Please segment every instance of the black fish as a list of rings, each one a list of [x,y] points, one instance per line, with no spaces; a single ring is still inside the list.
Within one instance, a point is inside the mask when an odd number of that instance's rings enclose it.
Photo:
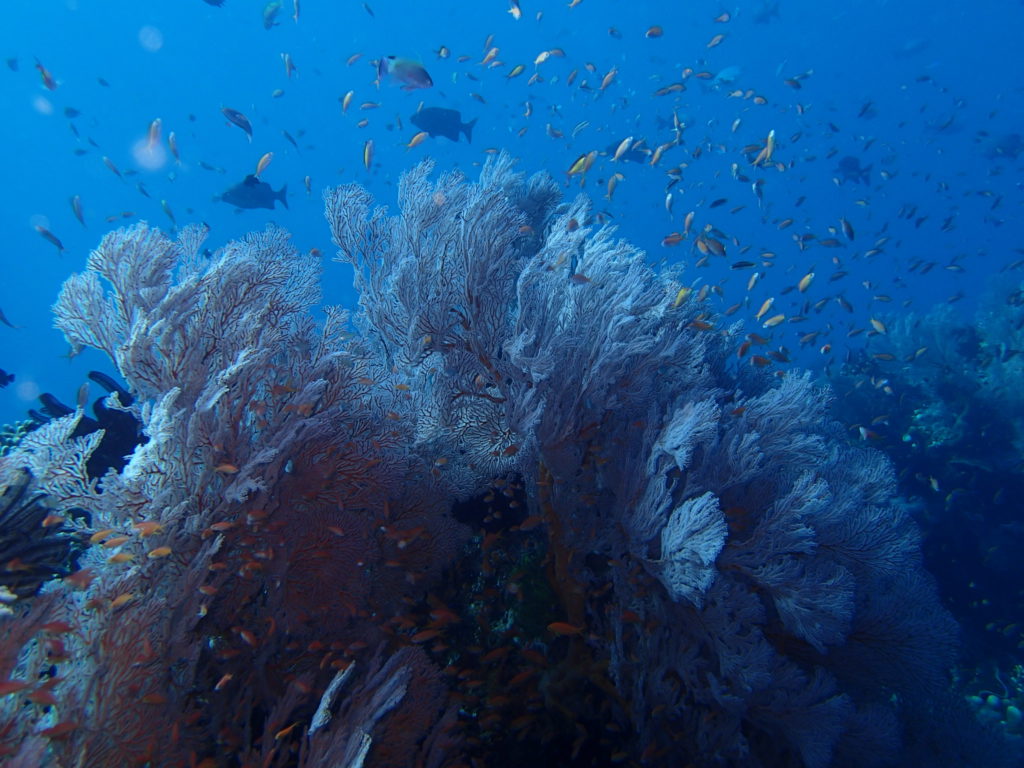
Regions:
[[[0,323],[2,323],[13,329],[20,328],[10,322],[6,317],[1,308],[0,310]]]
[[[6,387],[8,385],[13,382],[15,378],[15,374],[9,374],[4,371],[0,368],[0,388]]]
[[[868,184],[870,183],[870,174],[872,166],[864,167],[860,165],[859,159],[853,156],[845,156],[840,160],[835,172],[843,181]]]
[[[286,197],[286,185],[276,192],[266,183],[261,181],[254,175],[249,174],[241,183],[235,185],[224,192],[220,199],[225,202],[238,208],[247,209],[264,208],[274,210],[276,201],[280,201],[284,207],[288,208]]]
[[[468,143],[471,143],[472,130],[478,119],[463,124],[460,112],[446,108],[427,107],[413,114],[410,119],[413,124],[421,130],[426,132],[432,137],[444,136],[454,142],[458,142],[460,133],[464,133]]]
[[[55,577],[66,575],[75,569],[74,539],[67,534],[70,530],[47,526],[44,521],[51,510],[41,500],[42,495],[32,486],[32,476],[26,468],[11,476],[0,492],[0,562],[17,564],[17,568],[6,567],[0,575],[0,584],[8,594],[25,600],[38,593],[44,583]]]

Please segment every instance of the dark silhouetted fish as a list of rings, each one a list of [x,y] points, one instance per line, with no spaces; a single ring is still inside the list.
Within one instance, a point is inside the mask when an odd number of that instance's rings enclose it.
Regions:
[[[253,209],[262,208],[274,210],[276,201],[280,201],[284,207],[288,208],[286,197],[286,185],[276,192],[266,183],[261,181],[254,175],[250,174],[240,183],[233,186],[224,192],[220,199],[224,202],[242,209]]]
[[[1,369],[0,370],[0,388],[6,387],[9,384],[13,382],[15,378],[15,374],[9,374]]]
[[[411,116],[410,121],[422,131],[426,131],[431,137],[443,136],[454,142],[458,142],[460,134],[465,134],[468,143],[471,143],[472,135],[472,130],[477,121],[477,118],[467,123],[462,123],[461,114],[456,110],[443,108],[429,107],[420,110]]]
[[[0,322],[9,327],[13,329],[20,328],[16,326],[8,320],[2,310],[0,308]]]
[[[985,156],[990,159],[1015,159],[1024,152],[1024,139],[1020,134],[1012,133],[994,139],[987,147],[985,152]]]
[[[222,6],[224,1],[225,0],[203,0],[208,4],[214,6]]]
[[[870,173],[872,166],[862,167],[858,158],[853,156],[845,156],[840,160],[835,172],[841,180],[857,183],[862,183],[866,184],[870,183]]]
[[[270,30],[274,26],[278,25],[276,18],[280,12],[282,7],[282,0],[269,0],[264,7],[263,12],[263,25],[265,29]]]

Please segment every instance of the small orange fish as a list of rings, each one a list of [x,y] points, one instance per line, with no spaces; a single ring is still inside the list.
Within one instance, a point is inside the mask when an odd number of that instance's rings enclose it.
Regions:
[[[754,160],[751,164],[755,166],[765,166],[771,162],[775,146],[775,133],[773,128],[769,133],[766,139],[764,148],[760,150]],[[783,228],[780,224],[780,229]]]
[[[549,632],[561,636],[573,636],[581,634],[583,628],[564,622],[553,622],[546,626]]]
[[[110,605],[111,610],[114,610],[124,605],[134,598],[134,593],[122,593],[113,600]]]
[[[85,568],[74,572],[65,577],[63,581],[67,583],[76,589],[84,590],[90,585],[95,578],[95,572],[89,568]]]
[[[140,521],[133,524],[132,527],[143,538],[159,532],[163,530],[163,526],[159,522],[153,521]]]
[[[435,629],[426,629],[411,636],[410,640],[414,643],[418,644],[428,642],[440,635],[440,631]]]
[[[254,175],[258,178],[263,171],[268,167],[273,158],[273,152],[268,152],[261,156],[258,162],[255,173]]]
[[[5,681],[0,681],[0,697],[19,692],[30,687],[30,683],[20,680],[7,680]]]
[[[89,538],[89,544],[95,544],[109,535],[115,532],[115,529],[111,528],[107,528],[94,532]]]
[[[64,721],[56,724],[39,732],[40,735],[51,740],[57,740],[65,738],[72,732],[78,728],[78,723],[73,721]]]
[[[297,721],[291,725],[277,732],[274,737],[275,741],[278,741],[286,737],[301,723]]]

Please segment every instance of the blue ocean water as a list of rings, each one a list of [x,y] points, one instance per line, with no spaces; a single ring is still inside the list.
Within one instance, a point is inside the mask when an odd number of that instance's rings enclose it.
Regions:
[[[212,248],[273,222],[291,232],[298,249],[323,254],[325,303],[355,304],[350,267],[335,262],[321,197],[324,188],[355,180],[393,209],[399,175],[427,156],[474,179],[481,165],[498,150],[514,154],[524,172],[548,171],[572,195],[589,194],[595,216],[645,251],[649,263],[683,268],[681,280],[698,292],[707,285],[708,322],[720,329],[735,321],[762,337],[732,357],[732,365],[787,370],[804,367],[837,390],[837,411],[852,441],[876,443],[894,459],[906,495],[916,494],[929,564],[954,612],[978,608],[977,582],[992,591],[967,633],[976,645],[977,693],[991,693],[1021,663],[1019,568],[1007,546],[1024,540],[1013,490],[1020,487],[1021,401],[1005,395],[1014,381],[1002,382],[982,417],[968,419],[979,393],[959,380],[991,383],[995,368],[1017,376],[1015,336],[966,339],[986,306],[1018,307],[1024,274],[1021,171],[1024,166],[1024,70],[1018,53],[1024,3],[818,2],[673,3],[642,1],[434,3],[294,1],[226,0],[217,7],[201,0],[39,0],[9,5],[0,29],[4,237],[0,308],[7,319],[0,367],[16,379],[0,392],[0,424],[22,419],[44,391],[71,405],[89,370],[112,372],[106,359],[89,349],[71,360],[50,312],[63,280],[79,270],[104,233],[143,219],[172,233],[189,222],[208,223]],[[218,197],[245,178],[268,152],[273,155],[260,178],[275,190],[287,186],[287,208],[238,210]],[[418,131],[410,119],[422,106],[458,110],[464,122],[475,120],[471,142],[429,137],[410,147]],[[408,89],[392,75],[378,79],[376,60],[391,55],[422,62],[433,87]],[[934,510],[955,509],[962,498],[981,509],[966,527],[975,546],[949,554],[958,529]],[[964,417],[959,438],[941,445],[924,413],[938,402]],[[939,309],[946,315],[930,331],[906,322]],[[224,116],[224,107],[242,112],[252,125],[252,138]],[[935,358],[942,341],[983,350]],[[842,172],[845,157],[867,170],[862,179]],[[981,431],[1001,421],[1015,428],[1010,436]],[[631,158],[612,159],[616,147],[630,137]],[[80,199],[84,223],[73,212],[71,199]]]
[[[879,2],[846,7],[790,1],[777,6],[697,4],[675,9],[655,2],[524,5],[518,22],[500,2],[467,13],[461,4],[304,3],[296,23],[287,3],[266,30],[259,2],[125,4],[45,1],[15,5],[1,31],[5,114],[0,137],[8,149],[5,200],[7,279],[0,306],[14,325],[2,365],[18,382],[1,394],[0,413],[6,421],[20,417],[41,390],[70,397],[96,359],[62,360],[63,342],[50,328],[49,309],[59,284],[109,229],[141,219],[173,229],[160,201],[166,201],[178,224],[206,221],[219,244],[271,220],[292,231],[301,247],[332,253],[320,216],[322,187],[356,179],[384,200],[393,199],[396,175],[426,155],[471,174],[491,150],[506,149],[521,158],[524,171],[547,170],[577,189],[581,177],[563,176],[578,156],[635,137],[649,152],[673,138],[672,113],[683,123],[682,144],[667,150],[656,166],[598,159],[582,186],[625,237],[647,250],[650,259],[690,264],[686,279],[723,287],[720,308],[776,297],[775,309],[800,316],[800,300],[844,295],[855,310],[850,316],[832,305],[776,337],[792,350],[797,336],[832,325],[833,356],[843,355],[848,329],[865,328],[873,312],[899,312],[903,301],[921,309],[959,295],[966,315],[994,272],[1013,260],[1020,244],[1013,221],[1021,201],[1015,158],[985,158],[995,140],[1020,130],[1022,72],[1012,54],[1021,5],[967,6]],[[214,198],[249,174],[266,151],[274,157],[263,177],[273,188],[288,185],[289,210],[237,212]],[[471,145],[435,138],[407,150],[416,130],[408,120],[420,104],[456,109],[477,123]],[[711,225],[739,244],[701,270],[691,240],[673,249],[660,245],[695,210],[695,229]],[[421,59],[436,85],[410,92],[389,81],[377,88],[372,61],[386,54]],[[781,171],[755,172],[742,148],[760,143],[774,129]],[[857,237],[840,248],[796,247],[794,234],[829,238],[845,216]],[[870,183],[835,183],[837,161],[848,154],[871,168]],[[142,163],[132,155],[156,118],[161,121],[158,151]],[[351,300],[343,274],[329,266],[328,300]],[[253,141],[223,117],[221,107],[237,108],[253,122]],[[811,270],[817,283],[805,296],[777,296]],[[744,177],[765,179],[761,206],[749,183],[733,178],[734,163]],[[62,255],[33,230],[40,224],[65,245]],[[624,175],[611,201],[604,200],[607,178],[616,171]],[[665,203],[672,168],[682,168],[668,213]],[[43,88],[36,60],[54,74],[56,90]],[[938,264],[926,277],[908,270],[916,260]],[[374,141],[373,168],[362,168],[363,144]],[[76,221],[68,200],[80,196],[86,224]],[[654,91],[680,81],[687,90],[656,97]],[[889,239],[876,257],[862,256],[880,236]],[[165,139],[174,132],[181,163],[170,156]],[[751,271],[765,274],[755,291],[745,290]],[[535,65],[539,53],[557,48],[566,53]],[[760,268],[759,253],[776,253],[772,269]],[[289,78],[281,58],[287,52],[297,69]],[[352,104],[343,115],[339,99],[352,90]],[[737,260],[759,263],[755,268],[731,271]],[[699,79],[726,71],[728,84]],[[835,284],[825,281],[840,268],[849,275]],[[878,293],[893,298],[887,306],[871,301]],[[114,162],[122,178],[103,165],[103,156]],[[663,36],[645,36],[657,24]]]

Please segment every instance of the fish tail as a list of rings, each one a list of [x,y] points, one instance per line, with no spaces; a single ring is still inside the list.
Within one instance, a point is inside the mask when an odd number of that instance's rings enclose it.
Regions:
[[[287,209],[289,208],[286,196],[287,188],[286,183],[277,193],[276,198],[282,202],[283,206]]]
[[[462,124],[461,128],[467,139],[467,143],[471,143],[472,139],[472,132],[473,128],[477,122],[478,118],[474,118],[474,119],[468,122]]]

